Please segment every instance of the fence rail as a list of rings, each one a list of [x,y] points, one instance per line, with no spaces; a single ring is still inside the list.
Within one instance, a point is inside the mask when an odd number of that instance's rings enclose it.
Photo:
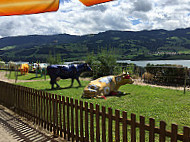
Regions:
[[[144,117],[140,115],[140,120],[141,121],[137,122],[137,118],[135,114],[131,114],[129,120],[127,112],[118,110],[114,110],[111,108],[106,109],[104,106],[94,105],[94,104],[72,99],[67,97],[36,90],[34,89],[8,83],[0,82],[0,102],[6,106],[13,109],[14,111],[41,126],[51,132],[55,135],[60,136],[67,140],[78,141],[92,142],[96,141],[109,142],[121,142],[119,141],[127,142],[129,141],[134,142],[138,141],[143,142],[147,141],[152,142],[157,141],[162,142],[169,141],[174,142],[181,141],[186,142],[190,142],[190,128],[185,126],[183,129],[183,133],[179,134],[178,130],[178,126],[172,123],[170,131],[166,130],[166,124],[164,121],[160,121],[160,126],[158,127],[155,126],[155,120],[151,117],[147,125]]]

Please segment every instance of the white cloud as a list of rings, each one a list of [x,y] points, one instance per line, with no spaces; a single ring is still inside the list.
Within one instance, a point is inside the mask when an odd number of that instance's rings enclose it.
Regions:
[[[123,0],[119,0],[90,7],[86,7],[77,0],[64,0],[61,4],[59,10],[56,12],[44,13],[40,14],[17,16],[10,16],[0,17],[0,37],[12,36],[23,35],[28,35],[39,34],[43,35],[54,34],[60,34],[64,33],[80,35],[94,33],[102,32],[108,30],[125,30],[136,31],[143,30],[160,29],[173,30],[177,28],[185,28],[190,27],[190,0],[153,0],[155,1],[147,0],[133,0],[129,1]],[[133,24],[132,20],[138,20],[141,21],[137,24]]]

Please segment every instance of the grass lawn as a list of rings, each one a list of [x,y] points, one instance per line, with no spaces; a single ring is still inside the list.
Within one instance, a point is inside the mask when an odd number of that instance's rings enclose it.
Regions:
[[[70,85],[71,81],[70,79],[68,80],[62,80],[57,83],[63,88],[56,90],[50,90],[51,86],[50,87],[49,81],[29,82],[25,83],[17,83],[17,84],[25,86],[34,88],[40,90],[48,91],[48,92],[60,95],[71,97],[75,99],[91,102],[95,104],[99,104],[102,106],[110,107],[114,109],[118,109],[122,111],[127,111],[130,118],[130,113],[133,113],[137,115],[137,120],[139,120],[139,116],[145,116],[148,123],[148,118],[153,118],[157,121],[156,125],[159,126],[159,121],[164,120],[168,124],[167,129],[171,129],[171,124],[174,123],[178,125],[181,131],[183,126],[190,126],[190,92],[187,92],[184,96],[183,91],[174,90],[170,89],[156,88],[148,86],[128,85],[122,86],[119,90],[127,93],[127,95],[121,96],[109,96],[106,100],[102,99],[82,99],[81,96],[83,89],[90,81],[81,81],[83,87],[78,87],[77,88],[78,84],[75,80],[73,88],[66,88]]]
[[[43,75],[41,78],[41,74],[38,74],[37,78],[35,73],[29,73],[25,75],[21,75],[20,71],[19,73],[18,71],[18,78],[16,79],[21,80],[44,80],[45,78]],[[11,71],[11,75],[9,71],[8,70],[6,77],[10,79],[15,79],[15,71]],[[46,79],[49,79],[49,77],[50,76],[46,75]]]

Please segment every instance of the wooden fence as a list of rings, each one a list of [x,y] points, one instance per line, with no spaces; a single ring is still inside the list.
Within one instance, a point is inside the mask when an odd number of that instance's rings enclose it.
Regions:
[[[164,121],[160,121],[160,126],[158,127],[155,126],[155,119],[150,118],[146,125],[145,121],[145,117],[140,116],[139,123],[135,114],[128,115],[125,111],[114,110],[110,108],[101,107],[101,110],[99,105],[94,105],[94,104],[76,100],[66,97],[48,93],[47,92],[39,91],[34,89],[16,85],[3,82],[0,82],[0,102],[4,105],[10,108],[22,116],[26,117],[28,119],[33,121],[37,124],[50,131],[56,136],[60,136],[67,140],[87,142],[89,141],[94,142],[100,142],[98,141],[107,142],[121,142],[119,141],[127,142],[131,141],[132,142],[140,141],[141,142],[152,142],[157,141],[162,142],[169,141],[174,142],[181,141],[186,142],[190,142],[190,127],[183,127],[183,133],[179,134],[178,130],[178,126],[174,124],[171,125],[171,131],[166,130],[166,124]]]

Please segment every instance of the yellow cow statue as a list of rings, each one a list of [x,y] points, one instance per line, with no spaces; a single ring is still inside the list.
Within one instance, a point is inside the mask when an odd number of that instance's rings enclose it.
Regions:
[[[28,74],[29,68],[29,66],[26,62],[25,64],[22,64],[20,65],[20,69],[19,69],[21,73],[21,75],[26,74]]]
[[[87,98],[102,98],[106,99],[105,95],[116,95],[120,93],[118,90],[120,86],[127,84],[133,84],[134,81],[133,80],[129,75],[130,74],[123,73],[123,74],[115,76],[114,75],[102,77],[90,82],[84,89],[82,97]]]

